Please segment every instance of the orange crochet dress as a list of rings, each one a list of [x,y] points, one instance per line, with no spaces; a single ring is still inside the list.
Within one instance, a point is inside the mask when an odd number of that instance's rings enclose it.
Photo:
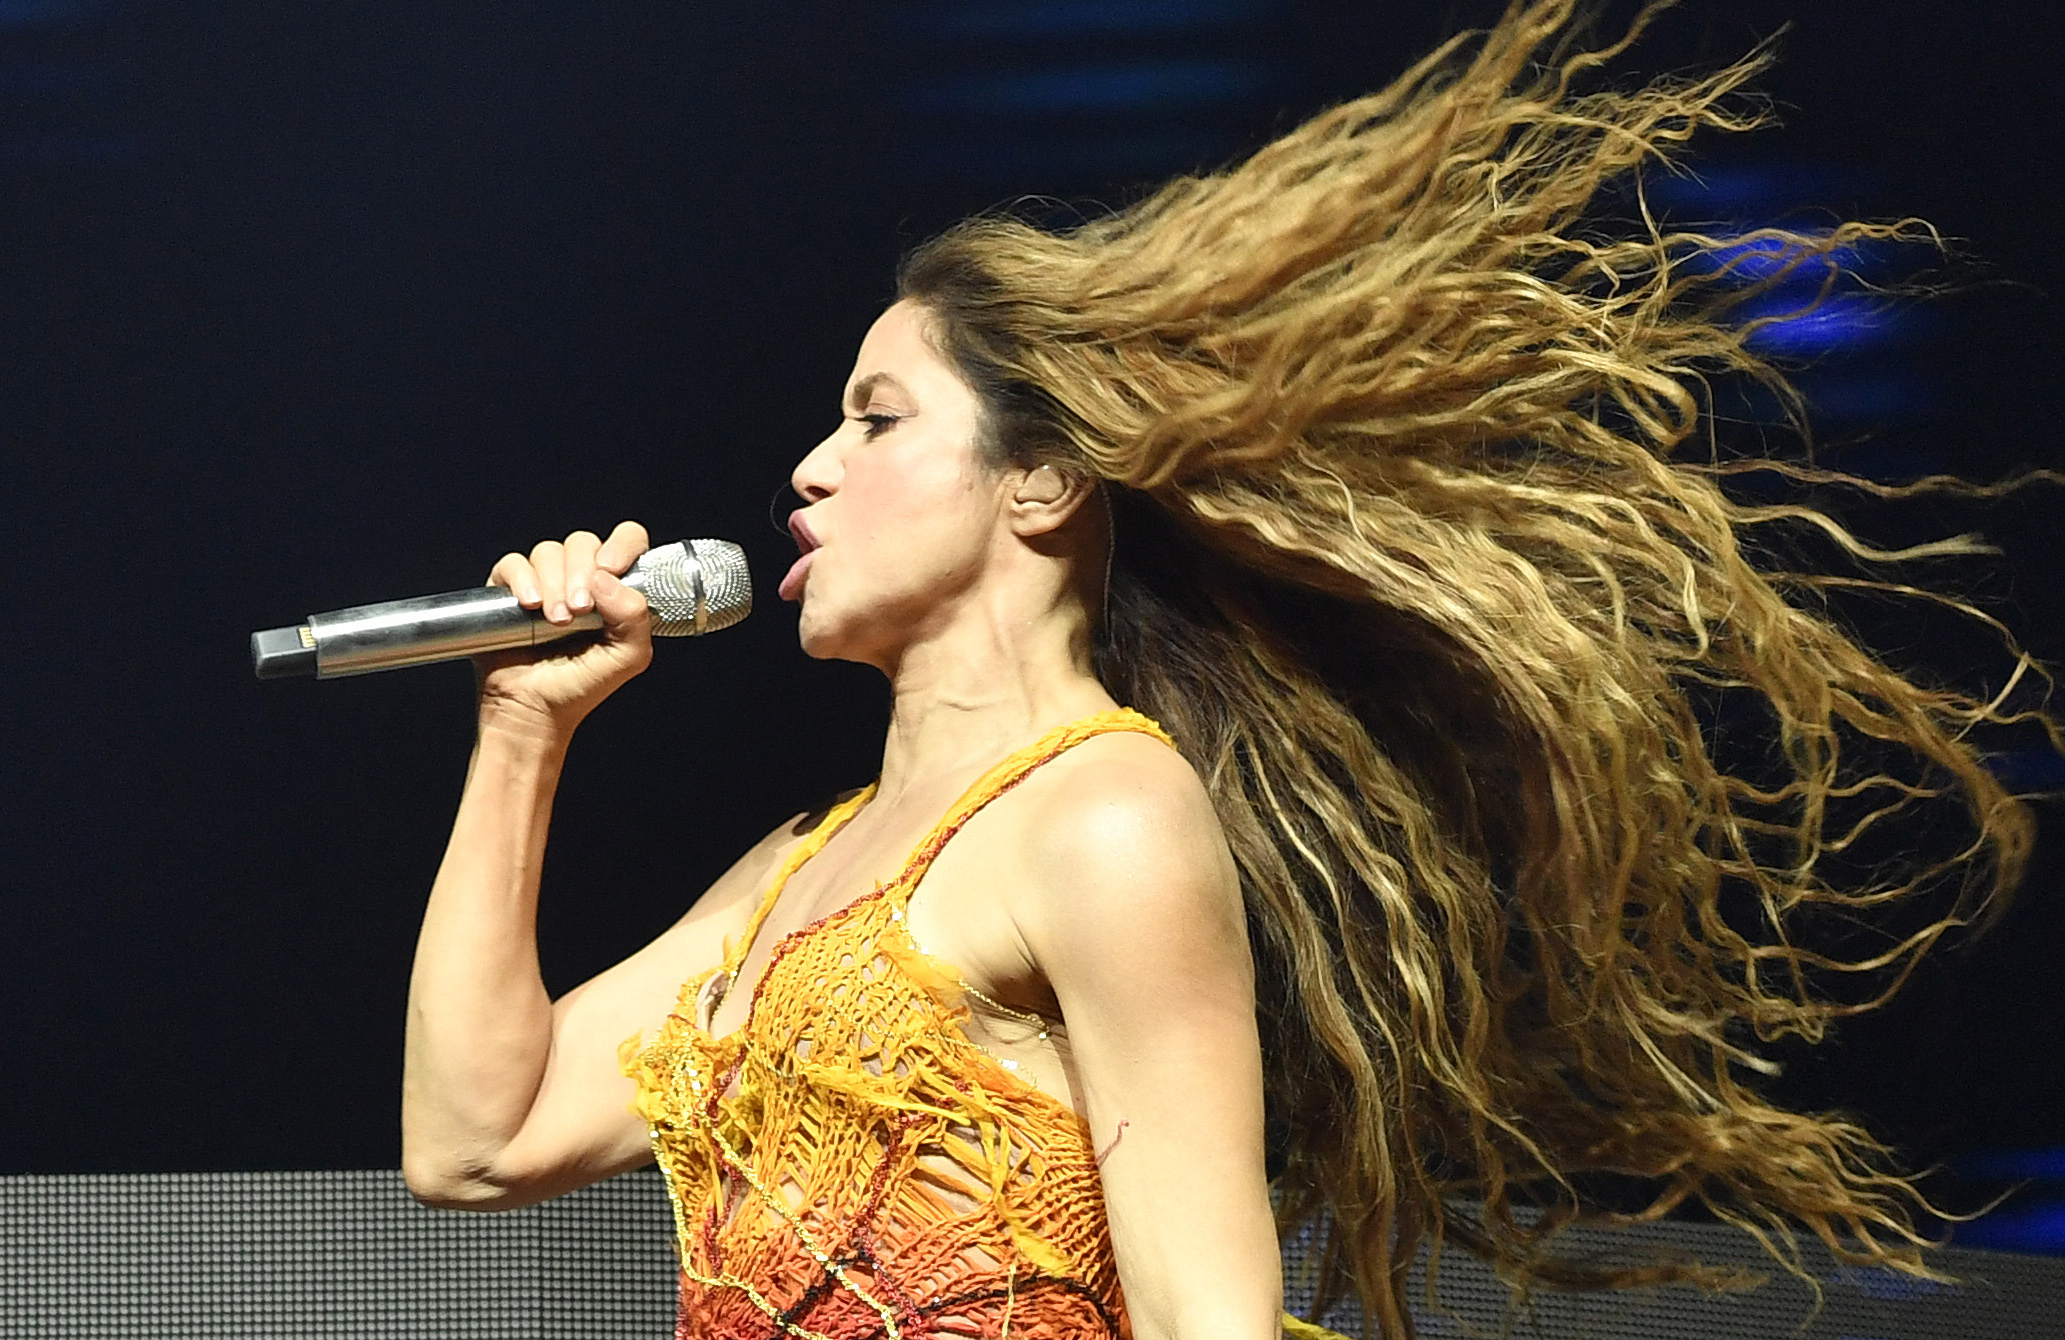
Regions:
[[[970,817],[1046,761],[1096,734],[1124,730],[1169,738],[1144,715],[1118,709],[1062,727],[988,771],[949,811],[890,882],[776,944],[739,1030],[714,1038],[706,1024],[786,882],[873,795],[873,787],[833,809],[784,862],[745,934],[720,966],[689,980],[651,1047],[628,1040],[623,1053],[674,1206],[680,1261],[679,1340],[904,1340],[973,1336],[1071,1340],[1130,1335],[1108,1231],[1094,1150],[1084,1119],[965,1035],[967,984],[912,940],[903,910],[937,853]]]

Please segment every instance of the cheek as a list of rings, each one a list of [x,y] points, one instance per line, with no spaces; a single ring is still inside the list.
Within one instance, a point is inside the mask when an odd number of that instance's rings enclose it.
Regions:
[[[982,484],[964,471],[924,457],[913,463],[885,459],[880,468],[850,473],[842,491],[852,503],[856,518],[869,528],[893,538],[918,532],[935,533],[970,529],[978,524]]]
[[[963,569],[981,550],[986,539],[981,484],[959,472],[940,470],[895,471],[886,469],[849,475],[841,491],[855,548],[866,553],[869,567],[890,586],[902,586],[950,570]]]

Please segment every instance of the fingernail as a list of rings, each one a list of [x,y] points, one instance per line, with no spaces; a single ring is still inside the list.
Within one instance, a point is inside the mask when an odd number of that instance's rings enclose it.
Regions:
[[[521,602],[526,605],[538,605],[542,599],[539,592],[535,587],[525,588],[520,598]]]
[[[571,608],[578,610],[586,609],[590,602],[588,591],[583,587],[577,586],[569,592],[568,603]]]
[[[548,616],[552,622],[564,622],[570,617],[567,605],[563,602],[555,602]]]

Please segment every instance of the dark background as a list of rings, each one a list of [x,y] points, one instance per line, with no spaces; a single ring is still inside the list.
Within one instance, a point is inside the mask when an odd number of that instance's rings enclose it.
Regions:
[[[246,634],[316,610],[469,584],[506,548],[635,516],[656,534],[736,537],[756,561],[761,612],[707,644],[674,645],[582,731],[558,812],[541,930],[549,983],[563,990],[656,934],[743,847],[789,813],[873,773],[887,698],[871,671],[805,661],[771,585],[793,551],[767,515],[788,468],[831,425],[853,346],[888,297],[899,252],[966,211],[1035,193],[1088,210],[1176,170],[1218,163],[1336,99],[1380,85],[1451,28],[1493,18],[1497,5],[1229,0],[1025,0],[1021,3],[483,5],[387,0],[344,6],[0,0],[0,449],[5,451],[7,788],[0,840],[0,1173],[393,1166],[403,997],[414,928],[462,776],[470,729],[468,670],[457,665],[327,684],[253,682]],[[1891,479],[1944,468],[1982,479],[2065,459],[2059,440],[2065,80],[2051,3],[1701,0],[1666,18],[1621,76],[1727,60],[1793,21],[1771,91],[1785,128],[1703,146],[1704,180],[1664,191],[1681,214],[1755,224],[1813,205],[1868,216],[1926,215],[1978,259],[1963,292],[1893,323],[1841,325],[1796,348],[1833,462]],[[1861,1112],[1919,1162],[1948,1164],[1953,1199],[2065,1164],[2065,994],[2057,990],[2065,873],[2055,830],[2020,901],[1994,934],[1930,963],[1899,1002],[1793,1062],[1782,1093]],[[1991,504],[1860,513],[1888,538],[1979,528],[2005,548],[2000,561],[1929,570],[2013,622],[2039,656],[2065,655],[2054,489]],[[1888,610],[1866,627],[1899,660],[1979,683],[1975,646]],[[2061,1213],[2042,1181],[1962,1240],[2059,1250]],[[2002,765],[2037,785],[2065,779],[2026,751]]]

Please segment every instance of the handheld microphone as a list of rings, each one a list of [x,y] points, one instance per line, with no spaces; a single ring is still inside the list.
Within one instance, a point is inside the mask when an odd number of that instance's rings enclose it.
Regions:
[[[555,625],[520,605],[512,592],[490,586],[351,608],[310,616],[302,624],[254,632],[250,638],[254,670],[259,680],[304,676],[334,678],[464,657],[488,651],[535,646],[604,626],[599,612],[578,613],[567,625]],[[743,549],[727,541],[696,538],[654,548],[643,554],[619,580],[647,596],[656,636],[693,636],[729,627],[750,613],[752,593]]]

